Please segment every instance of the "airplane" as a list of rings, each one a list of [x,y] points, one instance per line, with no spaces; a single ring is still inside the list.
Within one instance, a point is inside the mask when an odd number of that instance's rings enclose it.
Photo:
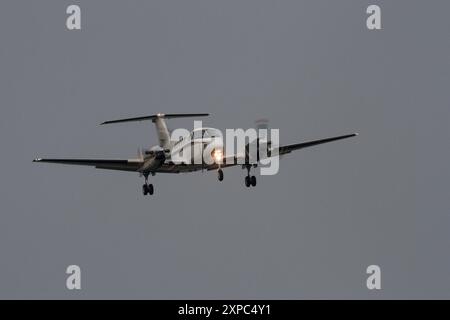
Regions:
[[[246,187],[256,186],[256,177],[250,174],[251,167],[256,168],[261,161],[258,148],[257,158],[250,158],[248,150],[249,143],[247,143],[245,153],[228,156],[224,151],[223,145],[217,137],[223,137],[219,129],[206,127],[196,128],[187,135],[176,141],[172,141],[165,119],[179,118],[206,117],[209,113],[167,114],[159,113],[154,115],[106,121],[100,124],[103,125],[117,123],[142,121],[149,120],[153,122],[156,128],[159,144],[140,152],[138,158],[130,159],[90,159],[36,158],[32,162],[53,163],[72,165],[90,166],[101,169],[137,172],[146,179],[142,187],[143,195],[152,195],[154,191],[154,185],[148,183],[148,177],[157,173],[182,173],[208,170],[206,171],[216,170],[219,182],[224,180],[223,168],[235,166],[241,164],[243,169],[248,170],[244,181]],[[270,138],[257,138],[257,148],[267,147],[266,159],[275,155],[286,155],[296,150],[357,136],[357,133],[353,133],[334,137],[281,146],[272,147]],[[214,161],[208,164],[203,161],[191,161],[203,156],[205,148],[212,150],[211,155]],[[181,157],[175,161],[170,156],[176,151]],[[267,129],[267,124],[264,120],[256,127]],[[187,148],[191,149],[185,153],[190,159],[182,157]],[[200,144],[200,148],[192,147]]]

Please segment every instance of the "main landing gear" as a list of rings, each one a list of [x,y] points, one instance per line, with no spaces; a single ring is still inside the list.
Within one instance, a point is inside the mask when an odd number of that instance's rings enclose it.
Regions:
[[[248,187],[252,186],[255,187],[256,185],[256,178],[253,174],[253,176],[250,176],[250,172],[251,166],[247,165],[246,167],[247,171],[247,176],[245,178],[245,186]]]
[[[148,184],[148,174],[146,174],[145,177],[145,183],[142,187],[143,195],[148,195],[146,194],[153,195],[154,191],[154,189],[153,184]]]

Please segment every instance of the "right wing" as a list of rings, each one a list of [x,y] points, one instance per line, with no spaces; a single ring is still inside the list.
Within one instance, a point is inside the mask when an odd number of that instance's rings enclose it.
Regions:
[[[140,159],[109,160],[103,159],[63,159],[43,158],[33,159],[33,162],[53,163],[71,165],[93,166],[98,169],[103,169],[138,172],[145,162]],[[203,170],[212,170],[213,168],[217,168],[217,165],[185,164],[164,163],[159,167],[153,171],[157,173],[181,173],[198,171]],[[222,167],[226,167],[232,165],[237,165],[233,160],[233,163],[227,164],[223,164]]]
[[[63,159],[43,158],[33,159],[33,162],[56,163],[58,164],[75,165],[91,166],[100,169],[104,169],[124,171],[137,171],[143,165],[143,161],[140,159],[109,160],[105,159]]]

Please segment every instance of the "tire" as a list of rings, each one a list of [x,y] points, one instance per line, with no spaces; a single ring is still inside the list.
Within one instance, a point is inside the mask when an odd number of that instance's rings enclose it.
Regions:
[[[245,185],[246,187],[250,187],[251,183],[250,178],[251,177],[247,176],[245,178]]]
[[[223,181],[224,175],[223,176],[223,172],[220,168],[218,171],[218,179],[219,181]]]
[[[149,184],[151,185],[148,185],[148,192],[151,196],[152,194],[153,196],[154,190],[153,184]]]
[[[255,187],[256,185],[256,177],[254,176],[252,176],[250,180],[252,186]]]
[[[144,196],[147,195],[149,190],[148,189],[147,185],[145,183],[142,187],[142,191]]]

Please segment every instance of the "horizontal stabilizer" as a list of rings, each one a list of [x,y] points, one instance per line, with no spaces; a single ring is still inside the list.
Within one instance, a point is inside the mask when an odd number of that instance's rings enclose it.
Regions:
[[[159,114],[147,116],[130,118],[121,119],[106,121],[100,124],[102,125],[115,123],[130,122],[143,121],[147,120],[151,120],[153,121],[158,118],[166,119],[173,118],[197,117],[209,116],[209,114],[207,113],[201,113],[179,114],[165,114],[159,113]]]

